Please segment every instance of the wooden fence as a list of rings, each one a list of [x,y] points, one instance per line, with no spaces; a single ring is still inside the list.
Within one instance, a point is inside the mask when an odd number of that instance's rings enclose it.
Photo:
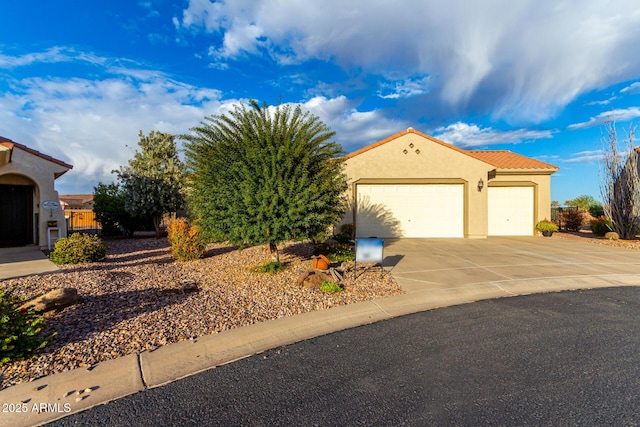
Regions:
[[[89,209],[75,209],[73,210],[65,210],[65,216],[67,224],[67,229],[69,234],[75,232],[98,233],[102,230],[99,222],[96,219],[95,213]]]

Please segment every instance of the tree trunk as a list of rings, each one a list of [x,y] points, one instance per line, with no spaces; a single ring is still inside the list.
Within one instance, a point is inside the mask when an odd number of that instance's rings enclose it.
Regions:
[[[277,246],[274,242],[270,242],[269,244],[269,248],[272,262],[280,262],[279,259],[279,254]]]
[[[159,239],[160,237],[160,225],[162,218],[162,216],[160,215],[154,215],[153,218],[153,223],[156,235],[156,238]]]

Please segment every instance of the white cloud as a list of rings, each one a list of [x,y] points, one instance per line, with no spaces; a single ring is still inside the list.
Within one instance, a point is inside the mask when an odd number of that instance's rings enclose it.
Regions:
[[[630,85],[620,90],[620,93],[633,94],[640,94],[640,82],[635,82]]]
[[[441,127],[435,130],[434,137],[457,146],[468,148],[469,147],[479,147],[500,144],[515,144],[531,140],[552,138],[552,132],[548,130],[537,131],[539,130],[520,129],[505,131],[496,130],[491,128],[481,128],[474,124],[469,124],[461,122],[457,122],[445,127]]]
[[[353,151],[363,146],[377,141],[409,127],[406,122],[398,120],[391,120],[384,117],[379,110],[367,111],[358,111],[354,103],[342,95],[331,99],[321,96],[317,96],[301,104],[302,108],[317,116],[336,133],[336,141],[342,144],[344,150],[348,152]]]
[[[121,68],[112,68],[113,74],[106,74],[100,79],[80,78],[28,78],[10,81],[11,90],[0,95],[0,135],[4,136],[72,164],[74,168],[57,181],[57,187],[63,192],[89,192],[99,181],[110,182],[115,179],[110,171],[126,164],[137,147],[139,130],[148,133],[151,129],[180,135],[197,125],[208,115],[221,113],[236,100],[220,100],[220,92],[212,89],[199,88],[169,79],[165,75],[148,70],[128,70]]]
[[[601,125],[609,121],[624,122],[632,120],[635,118],[640,117],[640,107],[630,107],[625,109],[616,109],[606,112],[600,113],[599,115],[592,117],[587,121],[569,125],[567,129],[572,130],[582,129]]]
[[[10,69],[30,65],[34,63],[49,63],[72,62],[79,61],[99,65],[106,63],[106,59],[102,58],[90,53],[78,52],[72,48],[56,46],[49,49],[43,52],[30,53],[18,56],[13,56],[0,53],[0,69]]]
[[[417,77],[412,77],[391,82],[387,82],[381,85],[381,88],[378,92],[378,96],[384,99],[388,99],[407,98],[423,94],[429,92],[430,86],[430,76],[419,76]]]
[[[579,152],[572,154],[570,158],[566,159],[559,160],[564,163],[583,163],[592,164],[602,160],[603,156],[603,150],[592,150],[590,151],[585,151]]]
[[[4,82],[8,87],[0,96],[0,135],[24,144],[73,165],[74,169],[57,180],[57,189],[63,193],[89,193],[98,182],[112,182],[115,178],[111,171],[127,163],[137,148],[139,129],[146,133],[152,130],[180,134],[187,133],[191,127],[197,126],[207,116],[227,113],[234,105],[243,100],[225,99],[218,89],[196,87],[179,81],[164,73],[144,68],[139,64],[122,59],[99,58],[94,55],[60,48],[42,55],[25,55],[15,58],[4,55],[5,63],[14,67],[50,61],[65,50],[64,61],[75,61],[78,66],[88,61],[92,64],[102,64],[99,69],[94,67],[84,76],[80,76],[81,67],[77,67],[78,77],[32,77],[20,79],[9,78]],[[405,122],[386,119],[379,110],[359,111],[356,104],[342,95],[334,98],[314,97],[302,103],[302,108],[316,115],[336,132],[336,141],[342,143],[345,150],[350,151],[399,131],[408,126]]]
[[[213,53],[227,60],[265,51],[283,64],[318,59],[380,75],[400,74],[407,78],[413,75],[432,75],[432,92],[451,105],[461,107],[471,104],[485,105],[498,117],[516,121],[538,122],[551,117],[580,94],[636,77],[640,71],[640,57],[632,55],[640,35],[640,11],[634,0],[624,0],[606,3],[599,0],[585,0],[577,4],[552,0],[489,0],[481,2],[454,0],[444,3],[437,0],[406,0],[400,3],[377,0],[365,3],[355,0],[327,0],[323,2],[292,2],[281,0],[191,0],[178,22],[183,29],[208,32],[212,35]]]

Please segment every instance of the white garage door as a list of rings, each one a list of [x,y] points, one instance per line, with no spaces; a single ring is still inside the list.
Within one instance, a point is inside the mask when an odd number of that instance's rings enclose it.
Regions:
[[[358,237],[370,237],[375,236],[380,238],[401,237],[426,238],[431,237],[464,237],[464,190],[462,184],[418,184],[384,185],[362,184],[356,186],[358,204],[357,208],[356,227]]]
[[[534,228],[534,191],[533,187],[488,187],[488,235],[493,236],[532,236]]]

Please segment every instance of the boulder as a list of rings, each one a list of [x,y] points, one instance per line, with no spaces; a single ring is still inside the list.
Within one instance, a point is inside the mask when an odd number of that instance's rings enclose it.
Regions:
[[[70,305],[76,304],[78,300],[77,288],[58,288],[27,302],[20,307],[21,310],[31,308],[37,312],[45,312],[57,309],[61,309]]]
[[[311,288],[315,288],[320,289],[322,282],[327,281],[334,281],[334,279],[331,275],[324,272],[319,271],[315,270],[308,270],[300,275],[297,280],[297,285],[300,287]]]

